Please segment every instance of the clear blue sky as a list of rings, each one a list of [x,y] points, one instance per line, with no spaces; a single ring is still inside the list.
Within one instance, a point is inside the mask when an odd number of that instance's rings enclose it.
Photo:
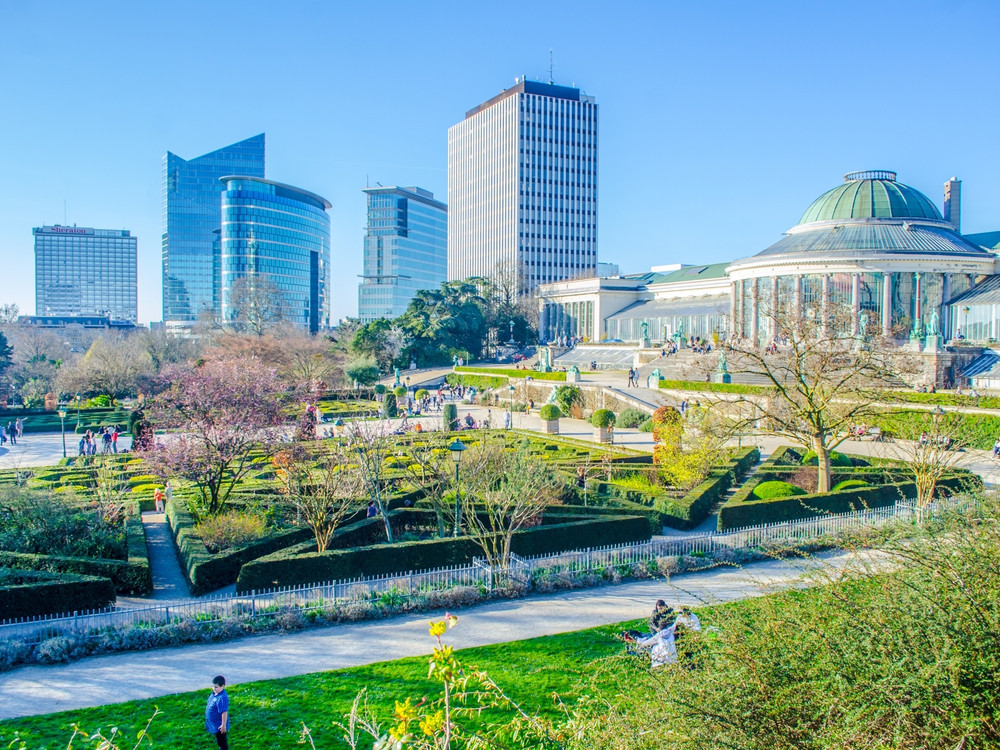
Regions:
[[[63,222],[64,199],[70,224],[131,229],[139,239],[139,312],[141,321],[160,320],[161,159],[167,149],[187,159],[263,131],[267,134],[267,177],[321,193],[333,203],[333,318],[356,314],[367,182],[422,186],[446,200],[447,129],[469,109],[513,83],[517,75],[547,79],[551,48],[556,82],[580,86],[600,103],[600,257],[631,273],[661,263],[725,261],[757,253],[793,225],[810,202],[852,169],[889,168],[940,205],[942,182],[954,175],[963,180],[963,232],[1000,230],[1000,44],[1000,4],[994,0],[887,2],[546,2],[462,3],[56,2],[0,1],[0,299],[34,313],[33,226]]]

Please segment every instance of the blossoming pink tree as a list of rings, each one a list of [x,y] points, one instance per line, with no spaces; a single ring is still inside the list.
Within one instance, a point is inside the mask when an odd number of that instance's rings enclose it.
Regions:
[[[275,448],[284,419],[280,405],[284,389],[273,370],[255,357],[240,359],[222,359],[176,368],[165,374],[163,383],[170,385],[153,399],[152,414],[157,426],[175,430],[155,445],[153,459],[165,473],[183,477],[195,483],[201,492],[198,514],[215,514],[225,506],[233,487],[253,469],[252,459],[255,454],[269,455]]]

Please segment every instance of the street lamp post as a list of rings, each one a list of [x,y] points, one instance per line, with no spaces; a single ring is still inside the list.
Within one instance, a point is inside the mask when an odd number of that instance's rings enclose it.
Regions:
[[[462,452],[466,450],[466,446],[456,438],[454,442],[448,446],[450,452],[455,466],[455,519],[454,532],[453,536],[459,536],[461,512],[459,480],[459,468],[462,456]]]
[[[511,419],[511,426],[513,422],[513,400],[515,391],[515,387],[512,383],[508,388],[510,397],[510,407],[509,407]]]
[[[81,393],[77,391],[76,395],[77,411],[77,428],[81,427]]]
[[[61,408],[57,411],[61,421],[62,450],[63,459],[67,457],[67,453],[65,435],[65,419],[67,415],[67,411],[65,408]]]

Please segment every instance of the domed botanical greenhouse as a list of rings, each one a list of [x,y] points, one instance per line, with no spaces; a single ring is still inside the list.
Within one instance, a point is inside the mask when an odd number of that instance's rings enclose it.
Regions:
[[[988,350],[1000,337],[1000,232],[961,235],[960,181],[954,178],[944,184],[943,212],[923,192],[901,182],[892,170],[848,172],[842,182],[809,203],[799,222],[770,247],[728,263],[703,265],[679,263],[654,267],[646,273],[557,282],[539,287],[541,339],[556,344],[609,342],[638,349],[688,342],[692,336],[714,341],[736,334],[766,345],[777,335],[774,311],[805,319],[826,316],[847,335],[886,335],[934,360],[928,381],[972,383],[969,364],[995,358],[1000,388],[1000,354]],[[600,365],[600,350],[587,354]]]

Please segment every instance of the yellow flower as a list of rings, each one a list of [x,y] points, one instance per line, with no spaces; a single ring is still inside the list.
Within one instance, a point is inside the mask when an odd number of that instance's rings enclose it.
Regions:
[[[446,622],[442,621],[440,622],[436,622],[430,621],[430,629],[429,631],[431,636],[438,637],[442,635],[446,632],[447,628]]]
[[[417,718],[417,709],[412,705],[410,697],[403,702],[395,701],[395,707],[394,716],[404,722],[410,721]]]
[[[444,712],[440,710],[433,714],[425,717],[420,721],[420,728],[425,736],[433,736],[444,726]]]

